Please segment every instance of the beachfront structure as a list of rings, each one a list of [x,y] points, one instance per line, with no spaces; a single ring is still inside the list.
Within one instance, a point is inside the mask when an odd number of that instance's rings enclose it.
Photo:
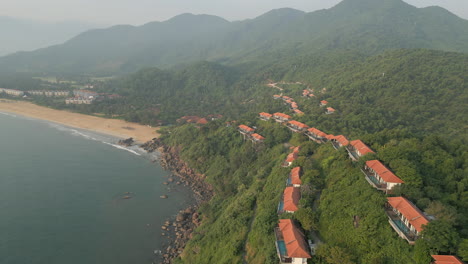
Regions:
[[[287,122],[290,120],[291,120],[291,116],[281,113],[275,113],[273,114],[273,118],[274,118],[276,122],[282,123]]]
[[[289,153],[285,161],[282,166],[285,167],[287,167],[291,166],[294,161],[298,158],[298,154],[299,154],[300,147],[298,146],[297,148],[296,146],[290,154]]]
[[[353,140],[355,141],[351,141],[349,145],[346,148],[350,157],[353,161],[356,161],[361,157],[369,153],[376,153],[365,144],[360,140]]]
[[[245,125],[239,125],[238,127],[238,131],[245,137],[246,135],[250,135],[256,130]]]
[[[329,102],[325,100],[321,100],[323,101],[320,101],[320,106],[326,106],[328,103]]]
[[[27,91],[27,94],[35,96],[39,96],[54,97],[65,97],[69,96],[70,92],[68,91],[62,91],[44,90],[30,90],[32,91]]]
[[[429,223],[429,221],[426,217],[417,207],[404,197],[387,197],[386,210],[387,215],[389,219],[390,224],[400,237],[408,241],[409,245],[413,245],[420,236],[421,232],[425,225]]]
[[[95,100],[92,98],[75,97],[73,98],[67,98],[65,101],[67,105],[70,104],[90,104]]]
[[[299,201],[301,197],[300,190],[300,188],[298,187],[289,186],[284,189],[283,195],[279,203],[278,208],[278,214],[285,213],[292,213],[296,212],[299,208]]]
[[[318,143],[322,143],[326,141],[327,140],[326,138],[327,134],[315,128],[309,128],[305,134],[307,136],[312,140]]]
[[[13,89],[0,88],[0,93],[2,93],[2,92],[8,95],[15,96],[24,96],[24,92],[19,90]]]
[[[364,174],[367,181],[375,188],[384,192],[389,193],[396,186],[400,185],[404,182],[386,167],[378,160],[370,160],[366,161],[365,165],[362,171]]]
[[[253,133],[250,138],[251,138],[252,142],[257,143],[264,143],[262,142],[266,139],[264,137],[256,133]]]
[[[339,136],[333,136],[330,140],[332,144],[335,149],[339,149],[340,147],[344,147],[348,145],[349,143],[349,142],[346,137],[342,135],[337,135]]]
[[[98,93],[94,92],[95,91],[83,90],[74,90],[73,93],[75,97],[89,98],[87,99],[89,99],[98,97]]]
[[[310,252],[304,235],[295,225],[291,219],[280,219],[279,222],[278,227],[275,228],[276,243],[277,254],[280,260],[281,264],[287,263],[300,264],[307,264],[307,259],[311,258]]]
[[[291,171],[287,180],[286,186],[300,187],[302,183],[301,178],[300,180],[301,174],[301,167],[294,167]]]
[[[458,257],[451,255],[431,255],[431,257],[435,260],[430,264],[463,264],[465,263],[458,258]]]
[[[272,119],[272,115],[268,113],[264,112],[260,112],[262,113],[259,113],[259,118],[262,120],[266,121],[270,120],[271,117]]]
[[[306,131],[309,127],[306,125],[300,122],[293,120],[291,121],[290,121],[285,125],[292,131],[298,133],[302,133]]]
[[[326,114],[332,114],[336,112],[336,110],[335,109],[331,107],[327,107],[326,110]]]

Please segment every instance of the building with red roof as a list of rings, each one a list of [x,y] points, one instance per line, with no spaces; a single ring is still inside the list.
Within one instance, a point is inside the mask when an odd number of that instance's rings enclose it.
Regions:
[[[361,157],[369,153],[376,153],[365,144],[360,140],[353,140],[355,141],[351,141],[349,145],[347,146],[347,150],[351,159],[355,161],[356,161]]]
[[[281,95],[275,95],[277,94],[273,95],[273,99],[276,99],[274,100],[279,99],[281,98]]]
[[[264,137],[256,133],[253,133],[251,136],[251,138],[252,142],[257,143],[262,143],[265,139]]]
[[[290,120],[286,125],[290,130],[294,132],[301,133],[305,131],[309,128],[308,126],[300,122],[294,120]]]
[[[300,189],[301,188],[289,186],[291,187],[286,187],[284,190],[283,195],[278,207],[278,213],[280,214],[285,212],[288,213],[293,213],[299,209],[299,201],[301,197]]]
[[[300,180],[301,174],[301,167],[298,166],[293,168],[290,173],[287,182],[287,186],[300,187],[302,183],[301,178]]]
[[[366,162],[364,168],[362,170],[366,177],[366,180],[375,188],[379,190],[384,191],[387,193],[391,191],[395,186],[400,185],[404,182],[386,167],[378,160],[370,160]]]
[[[299,154],[300,147],[298,146],[297,148],[296,146],[290,154],[289,153],[285,161],[282,166],[285,167],[287,167],[291,166],[294,161],[298,158],[298,154]]]
[[[327,107],[326,110],[326,114],[332,114],[336,112],[336,110],[335,109],[331,107]]]
[[[245,125],[239,125],[238,128],[239,132],[244,135],[249,135],[253,133],[256,130]]]
[[[307,259],[311,258],[310,251],[304,235],[294,224],[293,220],[289,219],[280,219],[279,222],[278,227],[275,228],[276,244],[277,253],[281,263],[307,264]]]
[[[329,102],[325,100],[321,100],[323,101],[320,101],[320,106],[326,106],[328,103]]]
[[[329,141],[331,141],[335,149],[337,149],[341,147],[346,146],[350,143],[349,142],[346,137],[342,135],[337,135],[339,136],[335,136]]]
[[[315,128],[309,128],[305,134],[307,136],[312,140],[317,142],[318,143],[322,143],[327,141],[327,134]]]
[[[297,115],[302,116],[300,115],[304,115],[304,111],[303,113],[302,111],[298,109],[294,109],[293,112]]]
[[[275,113],[273,114],[273,118],[274,118],[276,122],[282,123],[287,122],[290,120],[291,120],[291,116],[281,113]]]
[[[409,244],[413,245],[420,235],[425,225],[429,223],[429,221],[426,217],[417,207],[404,197],[387,197],[386,211],[389,219],[389,222],[394,230],[398,233],[398,235],[409,242]]]
[[[431,255],[434,260],[432,263],[433,264],[463,264],[465,263],[458,258],[458,257],[451,255]]]
[[[261,112],[260,114],[259,112],[259,118],[262,120],[267,121],[273,116],[270,114],[265,112]]]

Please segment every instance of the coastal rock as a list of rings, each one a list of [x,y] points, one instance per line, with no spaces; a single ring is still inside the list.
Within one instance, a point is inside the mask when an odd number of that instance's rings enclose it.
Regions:
[[[132,137],[122,140],[119,140],[118,143],[120,145],[128,147],[133,145],[134,141]]]
[[[167,195],[161,195],[160,198],[165,199],[169,198],[168,197]]]

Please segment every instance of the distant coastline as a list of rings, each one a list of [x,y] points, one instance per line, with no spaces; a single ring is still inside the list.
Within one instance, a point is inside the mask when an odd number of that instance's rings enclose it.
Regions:
[[[160,135],[156,133],[157,127],[151,127],[135,123],[132,123],[121,120],[113,119],[109,119],[93,116],[70,112],[62,110],[58,110],[36,105],[32,103],[21,101],[15,101],[3,99],[0,99],[0,112],[11,113],[48,121],[76,128],[88,130],[105,134],[121,138],[127,138],[132,137],[138,143],[143,143],[159,136]]]

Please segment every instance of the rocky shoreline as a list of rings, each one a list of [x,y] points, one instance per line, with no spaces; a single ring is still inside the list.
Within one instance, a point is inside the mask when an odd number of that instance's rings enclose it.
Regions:
[[[179,212],[174,222],[166,221],[162,228],[162,235],[168,238],[168,242],[164,249],[161,253],[162,257],[162,264],[172,263],[174,259],[180,256],[183,251],[188,240],[191,239],[194,229],[202,223],[197,211],[200,205],[205,202],[210,200],[213,195],[212,187],[206,183],[204,175],[197,173],[189,167],[187,163],[182,160],[179,155],[180,147],[172,147],[164,145],[158,138],[154,139],[143,144],[140,147],[149,152],[159,151],[160,155],[160,163],[163,168],[172,172],[173,176],[164,184],[175,184],[179,185],[183,184],[191,188],[195,197],[195,203],[186,209]]]

